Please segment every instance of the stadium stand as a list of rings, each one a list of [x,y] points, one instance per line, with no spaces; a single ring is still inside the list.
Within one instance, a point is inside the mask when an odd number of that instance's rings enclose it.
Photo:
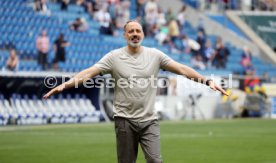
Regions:
[[[67,41],[71,43],[71,46],[66,47],[66,62],[62,62],[58,64],[59,72],[78,72],[94,64],[109,51],[125,45],[125,39],[120,35],[124,32],[120,29],[117,30],[118,36],[108,36],[99,34],[100,24],[93,19],[85,10],[84,8],[75,4],[69,4],[67,11],[61,10],[59,3],[49,2],[47,5],[51,15],[38,13],[32,9],[32,1],[26,0],[10,0],[8,1],[0,0],[0,25],[0,31],[1,35],[0,40],[0,68],[4,69],[5,63],[9,55],[9,49],[14,48],[18,51],[20,60],[18,72],[26,72],[30,73],[35,72],[42,73],[42,68],[37,62],[37,53],[35,43],[36,37],[40,34],[41,30],[45,29],[50,39],[51,47],[48,57],[48,64],[51,65],[54,59],[53,43],[60,33],[64,34]],[[2,95],[0,95],[1,104],[0,115],[1,124],[36,124],[57,123],[71,123],[100,121],[103,115],[96,107],[91,104],[91,99],[83,95],[62,95],[47,101],[40,100],[39,97],[21,94],[14,94],[6,98]],[[208,68],[205,70],[198,70],[204,75],[208,75],[213,74],[219,76],[226,76],[229,74],[236,74],[243,75],[243,69],[240,64],[242,49],[238,49],[228,42],[226,45],[230,50],[230,54],[225,69]],[[153,37],[148,37],[143,41],[143,45],[158,48],[176,61],[192,66],[190,62],[192,58],[190,54],[172,52],[167,44],[161,46]],[[256,70],[256,74],[260,76],[267,72],[272,77],[276,77],[276,66],[263,61],[253,55],[252,62]],[[84,18],[87,22],[90,28],[85,32],[77,32],[69,29],[69,24],[77,18]],[[188,36],[195,39],[197,30],[190,25],[187,21],[185,27],[185,31]],[[137,6],[135,0],[131,0],[130,13],[131,18],[137,18]],[[207,38],[211,40],[215,46],[216,36],[208,35]],[[186,2],[197,8],[198,5],[196,1]],[[226,20],[220,17],[212,17],[217,21],[221,22]],[[167,75],[163,70],[160,74]],[[241,36],[242,34],[238,31]]]
[[[59,123],[76,123],[99,122],[102,115],[100,111],[97,111],[88,98],[84,95],[81,96],[77,93],[74,98],[69,94],[64,97],[63,95],[59,95],[58,98],[51,98],[50,100],[46,101],[39,99],[34,94],[31,98],[27,95],[13,94],[10,100],[5,99],[1,93],[0,98],[1,102],[0,103],[1,108],[0,111],[0,119],[2,125],[11,124],[16,124],[20,125],[27,124],[36,124]]]

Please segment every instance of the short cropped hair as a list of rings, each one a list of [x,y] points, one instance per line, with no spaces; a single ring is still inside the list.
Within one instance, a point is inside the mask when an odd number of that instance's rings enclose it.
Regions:
[[[141,25],[139,21],[138,23],[138,21],[134,19],[135,20],[128,20],[126,23],[123,28],[124,28],[124,31],[126,31],[126,28],[129,23],[134,22],[135,22]]]

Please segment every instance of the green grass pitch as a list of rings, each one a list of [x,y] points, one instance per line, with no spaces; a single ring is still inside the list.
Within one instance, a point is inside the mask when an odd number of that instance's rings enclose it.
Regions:
[[[276,120],[246,119],[244,120],[223,120],[199,121],[161,122],[161,146],[162,156],[165,163],[261,163],[276,163]],[[0,127],[0,163],[116,163],[115,137],[113,123],[100,123],[98,124],[75,124],[32,126],[16,126]],[[144,163],[143,153],[139,149],[137,163]]]

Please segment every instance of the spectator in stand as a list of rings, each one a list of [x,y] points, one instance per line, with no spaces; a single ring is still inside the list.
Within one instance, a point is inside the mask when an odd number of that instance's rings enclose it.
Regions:
[[[181,32],[181,34],[182,34],[186,33],[183,31],[185,31],[184,26],[185,28],[186,16],[186,6],[184,5],[181,9],[177,15],[177,19],[179,26],[179,28]]]
[[[157,22],[158,15],[159,14],[155,12],[154,9],[150,9],[152,10],[148,10],[148,13],[147,11],[145,19],[146,25],[146,35],[147,37],[151,37],[154,36],[152,31],[153,31],[154,28]]]
[[[101,8],[101,1],[99,0],[91,0],[93,13],[94,13],[93,15],[95,16],[95,12],[96,14]]]
[[[167,38],[168,34],[168,23],[166,22],[165,15],[161,8],[158,8],[158,13],[156,23],[152,31],[154,33],[154,37],[158,42],[161,46],[163,44],[168,37]]]
[[[175,15],[173,13],[171,8],[169,8],[166,13],[165,16],[166,21],[169,22],[170,20],[175,18]]]
[[[222,39],[223,38],[219,37],[217,39],[216,45],[215,52],[212,58],[213,64],[216,68],[220,68],[224,69],[226,66],[227,61],[228,57],[230,54],[230,52],[227,47],[226,48],[223,42],[222,43]]]
[[[242,66],[245,66],[245,62],[251,62],[252,60],[252,54],[250,50],[246,45],[245,47],[244,45],[243,50],[241,61]]]
[[[191,63],[193,67],[193,68],[203,70],[207,69],[206,68],[206,67],[203,61],[203,59],[201,55],[202,54],[197,53],[196,55],[192,57],[191,62]]]
[[[199,54],[200,45],[194,40],[190,38],[186,35],[182,35],[184,36],[181,36],[181,48],[180,50],[185,53],[189,53],[193,56],[191,57],[195,57],[198,53]]]
[[[65,62],[66,60],[66,52],[65,47],[70,45],[71,44],[64,39],[64,34],[60,34],[58,38],[55,40],[54,45],[55,56],[54,63],[54,70],[58,70],[58,62]]]
[[[158,13],[157,17],[156,24],[159,30],[162,26],[166,25],[166,22],[167,24],[165,17],[165,13],[161,10],[163,9],[159,7],[158,9]]]
[[[137,16],[140,16],[143,20],[145,17],[145,0],[137,0]]]
[[[68,6],[70,2],[70,0],[61,0],[61,10],[67,10],[68,8]]]
[[[35,3],[34,10],[42,14],[44,14],[50,16],[51,14],[51,13],[47,6],[47,0],[35,0]]]
[[[252,63],[252,54],[250,50],[246,45],[243,49],[242,58],[241,57],[241,62],[240,62],[242,66],[244,69],[244,74],[250,74],[254,73],[255,70]]]
[[[259,3],[259,9],[263,11],[272,11],[276,8],[274,8],[275,6],[275,2],[276,4],[275,0],[260,0]]]
[[[158,6],[156,2],[156,0],[151,0],[147,2],[145,6],[145,15],[146,13],[145,17],[146,27],[145,35],[149,37],[153,37],[154,36],[153,32],[156,24],[156,21],[158,17]]]
[[[165,43],[169,41],[168,36],[169,29],[168,28],[168,22],[167,24],[159,28],[159,32],[155,35],[155,39],[158,41],[159,45],[163,45]]]
[[[94,4],[94,0],[86,0],[85,3],[85,10],[93,19],[94,15],[94,8],[93,10],[94,5],[92,4]]]
[[[130,2],[128,1],[122,1],[118,7],[117,12],[116,24],[117,28],[123,28],[125,24],[130,18],[130,12],[129,8],[130,6]]]
[[[200,16],[197,27],[197,30],[202,32],[205,37],[206,37],[205,26],[204,28],[205,24],[204,26],[204,20],[202,16]]]
[[[81,6],[83,9],[84,7],[85,12],[86,11],[92,18],[94,14],[93,6],[94,8],[93,4],[95,0],[76,0],[76,5]]]
[[[47,56],[50,48],[50,44],[49,37],[48,38],[46,30],[44,30],[40,33],[42,34],[36,39],[36,47],[38,51],[38,63],[42,66],[42,70],[46,70],[47,66]]]
[[[113,27],[116,27],[116,21],[117,13],[117,9],[119,5],[119,1],[117,0],[109,0],[107,1],[108,3],[108,7],[107,11],[109,12],[111,19],[111,23]],[[124,1],[121,3],[127,2],[129,1]],[[128,7],[126,10],[129,11]]]
[[[9,57],[6,62],[6,69],[12,71],[18,70],[17,69],[19,63],[19,59],[18,57],[15,49],[11,49]]]
[[[109,13],[107,11],[107,5],[103,5],[101,9],[95,14],[95,20],[99,22],[100,26],[100,34],[109,35],[113,35],[113,28],[111,24],[111,17]]]
[[[213,47],[212,48],[212,44],[211,40],[207,40],[205,47],[203,59],[205,64],[206,64],[208,68],[211,68],[212,66],[212,56],[213,56],[215,51]]]
[[[197,32],[197,36],[196,40],[199,44],[200,46],[199,53],[203,58],[204,56],[206,42],[206,37],[204,33],[202,33],[204,32],[200,30]]]
[[[77,18],[75,21],[70,24],[70,29],[78,32],[83,32],[87,31],[89,27],[88,28],[88,24],[84,18]]]
[[[147,1],[147,2],[145,6],[145,11],[146,15],[149,14],[157,14],[158,12],[158,3],[157,5],[156,0],[151,0]]]
[[[85,4],[85,0],[75,0],[76,4],[76,5],[83,6]]]
[[[169,42],[172,52],[177,51],[176,44],[177,39],[179,38],[180,34],[179,28],[177,22],[174,18],[171,18],[169,22],[169,32],[170,44]]]

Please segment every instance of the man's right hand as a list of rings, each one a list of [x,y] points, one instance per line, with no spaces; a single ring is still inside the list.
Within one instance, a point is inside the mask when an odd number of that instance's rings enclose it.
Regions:
[[[60,85],[54,88],[47,93],[43,96],[43,99],[47,99],[51,96],[55,94],[59,93],[63,91],[65,87],[63,84]]]

